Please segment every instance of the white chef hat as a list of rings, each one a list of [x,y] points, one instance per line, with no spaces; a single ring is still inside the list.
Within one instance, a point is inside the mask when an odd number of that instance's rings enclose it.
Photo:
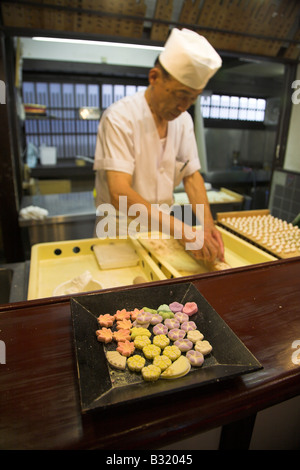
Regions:
[[[204,37],[193,31],[184,28],[181,30],[174,28],[166,42],[164,49],[160,55],[159,60],[164,69],[176,79],[183,84],[191,88],[198,90],[203,89],[206,85],[208,81],[222,65],[221,57]]]

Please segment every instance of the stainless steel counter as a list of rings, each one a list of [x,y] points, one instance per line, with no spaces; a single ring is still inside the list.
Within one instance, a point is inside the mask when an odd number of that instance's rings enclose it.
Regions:
[[[96,213],[92,191],[87,192],[69,193],[42,195],[26,196],[22,199],[21,209],[32,205],[48,210],[48,216],[42,220],[29,220],[19,217],[19,224],[23,231],[23,236],[24,244],[31,246],[37,243],[89,238],[93,237]],[[28,247],[24,251],[28,251]]]
[[[22,200],[21,209],[31,205],[37,206],[46,209],[49,213],[47,221],[56,222],[62,218],[69,219],[75,216],[90,215],[95,216],[95,208],[93,194],[90,190],[86,192],[76,192],[56,194],[42,195],[24,196]],[[21,226],[30,225],[30,221],[19,218],[19,222]]]

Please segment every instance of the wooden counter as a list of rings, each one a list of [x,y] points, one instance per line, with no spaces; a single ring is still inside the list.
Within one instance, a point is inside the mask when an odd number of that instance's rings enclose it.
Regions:
[[[159,448],[218,426],[223,426],[224,431],[221,440],[221,447],[247,447],[253,419],[258,411],[300,394],[300,366],[292,362],[293,342],[300,339],[300,297],[299,293],[300,257],[288,260],[277,261],[249,267],[161,282],[170,284],[191,281],[264,367],[259,371],[187,391],[137,403],[132,406],[82,415],[80,408],[69,298],[36,300],[0,306],[0,338],[6,344],[6,364],[0,364],[0,448],[5,449],[152,449]],[[251,423],[245,434],[240,433],[238,424]],[[237,428],[241,439],[237,441],[231,431]],[[138,286],[131,286],[124,289],[138,289]]]

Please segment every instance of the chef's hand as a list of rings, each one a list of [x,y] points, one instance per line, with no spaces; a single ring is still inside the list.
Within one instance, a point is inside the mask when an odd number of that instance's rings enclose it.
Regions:
[[[201,260],[208,263],[212,263],[217,260],[224,261],[224,246],[221,233],[217,229],[214,224],[206,225],[203,234],[203,238],[199,238],[199,233],[196,229],[190,228],[190,230],[184,232],[185,234],[182,240],[183,244],[187,246],[192,242],[192,247],[189,251],[191,252],[195,259]]]
[[[202,250],[195,252],[194,255],[196,259],[201,259],[205,262],[212,263],[218,260],[224,262],[224,246],[221,234],[215,226],[216,225],[212,225],[208,227],[205,227],[204,234],[204,242]]]

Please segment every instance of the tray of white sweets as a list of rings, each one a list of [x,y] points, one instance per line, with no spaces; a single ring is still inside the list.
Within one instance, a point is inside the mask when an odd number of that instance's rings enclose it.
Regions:
[[[180,283],[168,285],[157,285],[114,291],[103,291],[99,293],[77,296],[70,299],[81,406],[83,413],[97,409],[118,406],[199,386],[255,371],[263,367],[211,306],[192,283]]]
[[[300,230],[298,226],[294,226],[286,221],[278,218],[271,215],[269,209],[263,210],[255,210],[236,212],[225,212],[217,214],[218,224],[238,235],[274,256],[278,258],[287,258],[300,256]]]

